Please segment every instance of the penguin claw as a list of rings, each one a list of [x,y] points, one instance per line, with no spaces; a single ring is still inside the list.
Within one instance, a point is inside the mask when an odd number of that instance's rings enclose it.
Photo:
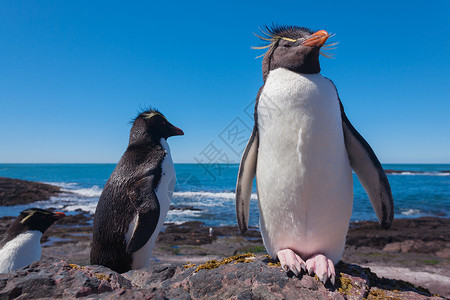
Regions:
[[[305,270],[306,266],[304,261],[296,254],[291,250],[289,249],[284,249],[277,252],[277,255],[279,259],[280,263],[282,267],[286,272],[291,271],[298,277],[300,276],[302,269]]]
[[[305,273],[307,272],[306,268],[306,264],[303,262],[299,264],[301,265],[301,268]]]
[[[290,269],[295,275],[296,276],[298,277],[300,274],[300,273],[296,266],[295,265],[291,265],[290,268]]]
[[[306,261],[306,265],[308,270],[309,275],[316,274],[321,282],[324,284],[329,280],[334,286],[335,282],[335,272],[334,265],[332,261],[321,254],[317,254],[312,257]]]

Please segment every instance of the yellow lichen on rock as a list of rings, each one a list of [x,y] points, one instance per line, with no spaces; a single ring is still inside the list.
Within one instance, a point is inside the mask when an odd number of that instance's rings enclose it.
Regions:
[[[246,253],[248,254],[244,254],[236,255],[231,257],[223,258],[221,261],[213,260],[208,261],[201,265],[197,266],[195,272],[197,272],[202,269],[204,269],[208,270],[217,268],[221,266],[221,265],[225,265],[234,262],[234,264],[236,264],[240,262],[247,263],[252,261],[255,257],[255,255],[251,253]]]
[[[94,274],[97,278],[97,279],[101,280],[105,280],[109,282],[111,281],[110,277],[104,274],[100,273],[94,273]]]
[[[343,277],[343,273],[340,273],[341,276],[338,278],[339,286],[338,291],[343,294],[348,294],[354,288],[350,279],[346,277]]]
[[[195,266],[195,264],[188,262],[182,266],[184,267],[182,268],[187,269]]]
[[[387,297],[384,291],[379,289],[371,289],[366,299],[369,300],[387,299]]]
[[[69,264],[69,266],[73,269],[82,269],[85,268],[78,265],[74,264]]]
[[[269,262],[268,265],[270,266],[277,267],[281,267],[281,263],[278,261],[274,262]]]

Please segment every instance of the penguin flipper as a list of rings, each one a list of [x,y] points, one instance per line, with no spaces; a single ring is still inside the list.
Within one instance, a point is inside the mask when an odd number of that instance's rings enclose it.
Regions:
[[[154,188],[154,176],[152,175],[143,178],[134,183],[126,190],[129,198],[135,207],[137,212],[137,218],[135,228],[131,238],[127,245],[126,250],[129,254],[134,253],[145,245],[155,231],[159,220],[160,212],[160,206]]]
[[[345,143],[350,164],[368,195],[375,212],[382,228],[387,229],[390,227],[394,217],[394,207],[391,189],[386,175],[378,159],[370,146],[352,125],[346,116],[343,109],[342,103],[340,103],[343,129]]]
[[[256,168],[259,138],[257,130],[255,126],[242,156],[238,173],[236,189],[236,214],[239,227],[242,233],[246,232],[248,228],[250,198],[252,191],[253,183],[256,173]]]

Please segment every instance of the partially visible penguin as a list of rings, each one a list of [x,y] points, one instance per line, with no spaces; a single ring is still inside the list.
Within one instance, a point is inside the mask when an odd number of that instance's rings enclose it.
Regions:
[[[41,259],[41,247],[40,240],[44,232],[56,221],[65,216],[65,214],[61,212],[52,212],[37,208],[31,208],[23,211],[20,214],[12,223],[7,230],[4,237],[0,242],[0,273],[7,273],[26,266]]]
[[[135,119],[131,128],[128,147],[107,182],[100,197],[95,213],[93,229],[93,241],[90,256],[91,264],[103,265],[121,273],[134,269],[149,266],[151,253],[168,211],[176,180],[175,171],[169,147],[166,141],[168,137],[184,134],[182,130],[173,125],[157,110],[150,109],[139,114]]]
[[[329,279],[334,285],[335,277],[334,265],[340,260],[344,249],[347,230],[352,211],[353,194],[352,167],[367,193],[382,227],[388,229],[393,219],[393,200],[389,183],[380,163],[370,146],[351,124],[345,114],[334,83],[320,74],[319,54],[329,36],[325,30],[315,31],[295,26],[273,26],[264,28],[261,39],[269,42],[267,46],[258,48],[267,48],[262,65],[264,83],[257,95],[254,118],[254,128],[241,160],[236,189],[236,205],[238,225],[243,233],[247,230],[249,214],[249,200],[255,175],[260,213],[260,228],[266,249],[273,258],[278,258],[283,268],[298,275],[304,270],[317,275],[324,283]]]

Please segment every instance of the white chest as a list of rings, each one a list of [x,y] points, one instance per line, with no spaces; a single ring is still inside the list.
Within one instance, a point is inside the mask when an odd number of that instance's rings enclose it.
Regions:
[[[313,133],[320,130],[322,135],[327,134],[323,139],[328,139],[334,132],[329,131],[335,127],[340,127],[341,120],[340,113],[339,104],[334,86],[330,81],[319,74],[298,74],[285,69],[277,69],[270,72],[260,97],[258,107],[258,128],[262,139],[268,138],[272,140],[276,140],[280,143],[286,143],[288,140],[282,137],[289,135],[289,141],[293,142],[297,143],[297,138],[292,138],[297,136],[300,129],[304,132],[310,132],[309,136],[316,138],[320,136]]]
[[[171,155],[170,148],[165,139],[161,139],[161,144],[166,152],[166,154],[163,160],[161,167],[162,172],[161,173],[161,177],[159,185],[156,191],[161,208],[161,210],[167,212],[169,208],[171,199],[172,198],[176,181],[176,175],[174,166]]]
[[[0,273],[7,273],[14,270],[21,268],[28,265],[33,262],[41,259],[41,249],[40,240],[42,236],[42,232],[33,230],[31,231],[27,231],[18,235],[18,236],[7,243],[4,246],[0,251]]]
[[[344,142],[339,103],[333,83],[319,74],[299,74],[283,69],[277,69],[270,72],[260,97],[257,110],[258,118],[259,145],[256,177],[261,218],[261,230],[266,247],[271,255],[284,248],[296,249],[297,253],[309,254],[321,251],[330,255],[335,259],[340,255],[344,243],[352,206],[352,177]]]

